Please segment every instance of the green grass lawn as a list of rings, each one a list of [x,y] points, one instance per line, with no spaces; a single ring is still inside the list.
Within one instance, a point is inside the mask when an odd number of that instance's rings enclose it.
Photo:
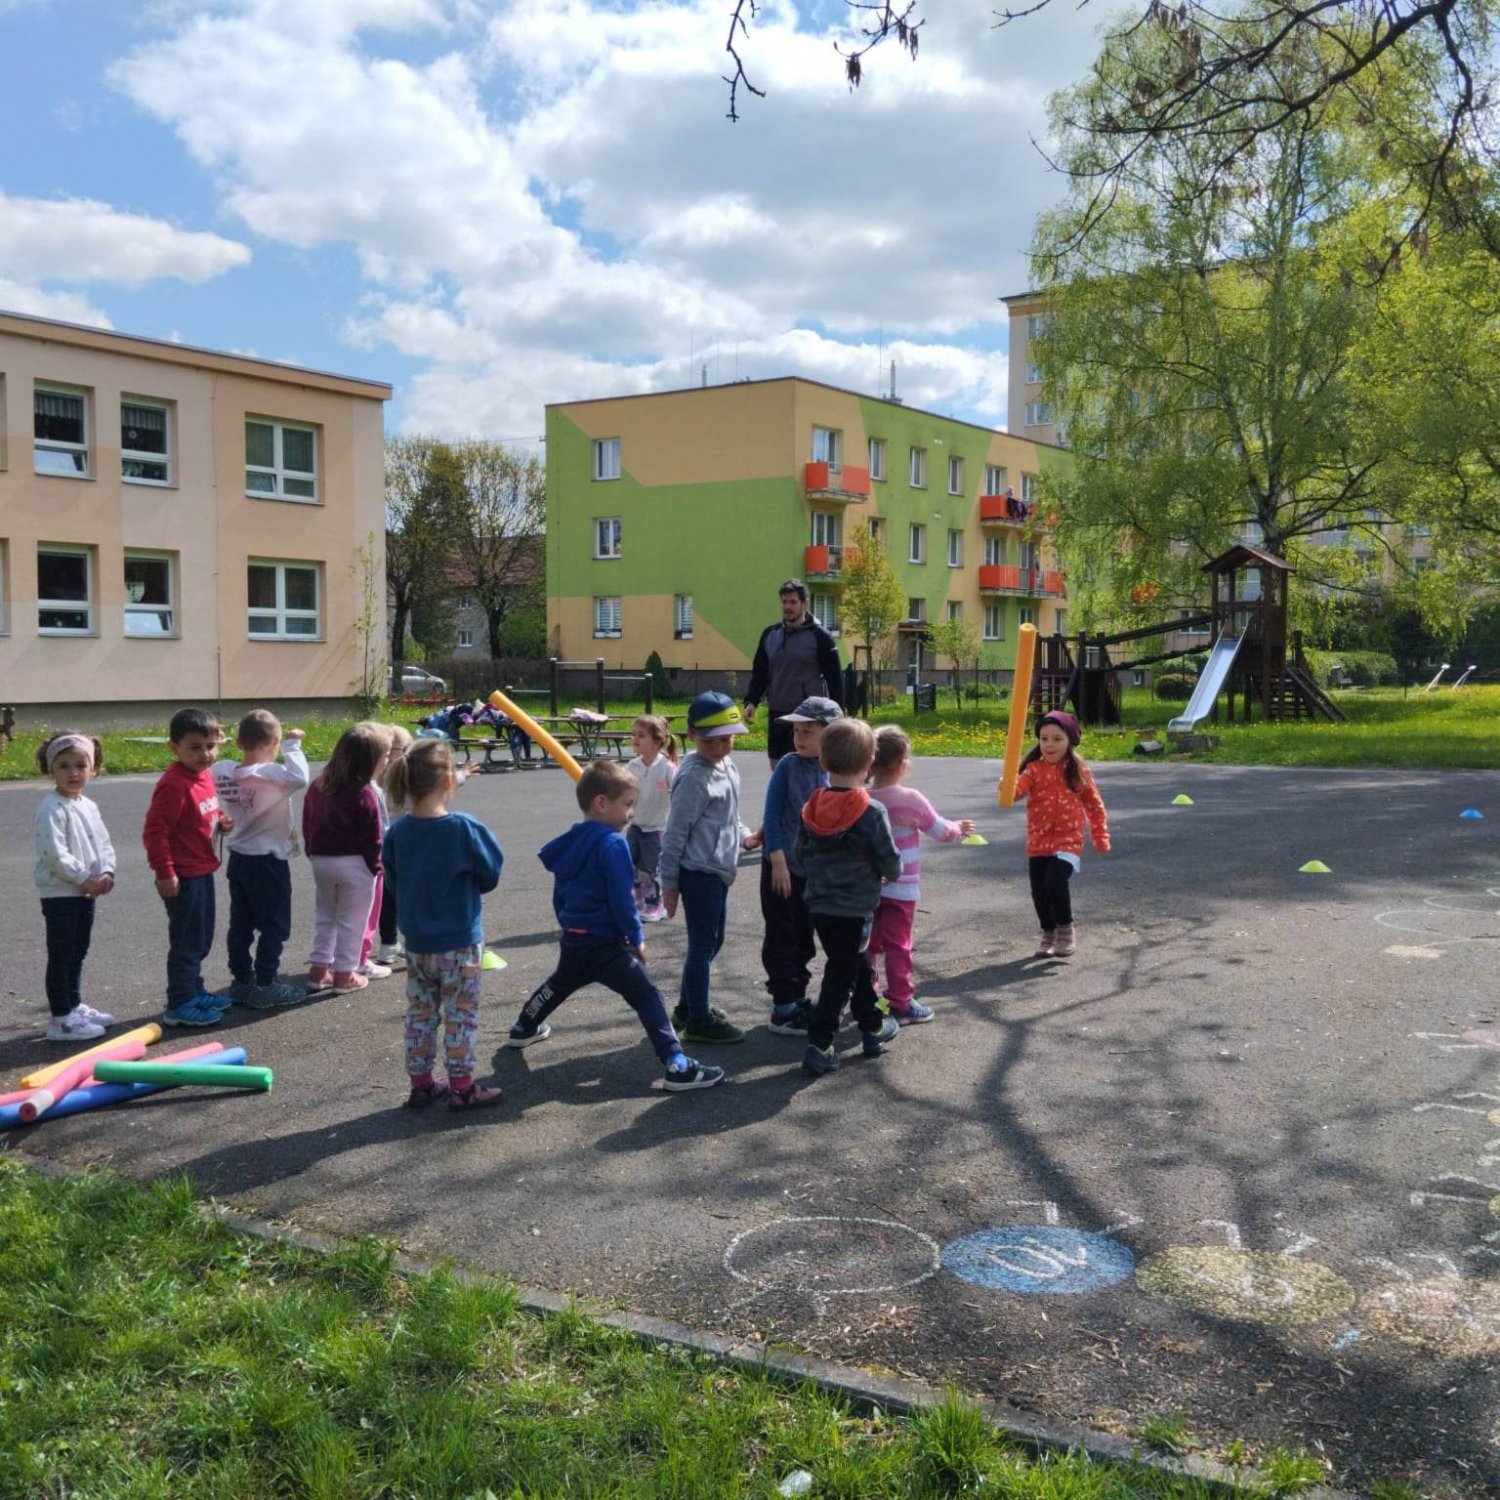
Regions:
[[[55,1180],[0,1161],[0,1274],[5,1286],[5,1337],[0,1343],[0,1492],[25,1497],[89,1496],[117,1500],[420,1497],[771,1497],[793,1470],[809,1471],[819,1500],[968,1495],[1034,1500],[1209,1500],[1206,1484],[1068,1455],[1035,1460],[999,1439],[974,1408],[957,1397],[910,1421],[857,1413],[833,1396],[647,1345],[574,1314],[544,1319],[519,1311],[514,1289],[500,1282],[467,1285],[449,1274],[395,1275],[389,1250],[369,1240],[327,1257],[238,1235],[201,1215],[184,1180],[139,1186],[103,1175]],[[1320,1476],[1319,1464],[1298,1454],[1262,1455],[1281,1484],[1243,1488],[1245,1495],[1292,1494]],[[1237,1443],[1230,1458],[1253,1458]]]
[[[1221,738],[1217,749],[1191,758],[1221,763],[1295,765],[1490,769],[1500,767],[1500,685],[1481,685],[1424,694],[1420,688],[1353,690],[1333,695],[1348,716],[1347,724],[1308,723],[1199,726]],[[1008,698],[988,697],[959,709],[951,692],[941,692],[937,713],[913,717],[909,698],[874,710],[872,723],[899,722],[912,734],[916,754],[998,758],[1010,715]],[[1129,759],[1144,729],[1162,731],[1183,705],[1154,699],[1147,690],[1130,690],[1124,696],[1124,728],[1086,730],[1081,752],[1086,760]],[[169,759],[165,745],[140,741],[165,734],[164,724],[104,735],[107,768],[115,773],[160,771]],[[34,754],[42,736],[24,725],[15,741],[0,752],[0,780],[37,776]],[[308,756],[324,759],[348,721],[306,720]],[[764,751],[766,742],[764,713],[737,746],[743,752]],[[425,709],[395,705],[386,712],[391,719],[412,726]],[[687,699],[656,704],[656,712],[675,714],[678,727],[686,723]],[[641,711],[641,704],[608,704],[609,713],[626,718]]]

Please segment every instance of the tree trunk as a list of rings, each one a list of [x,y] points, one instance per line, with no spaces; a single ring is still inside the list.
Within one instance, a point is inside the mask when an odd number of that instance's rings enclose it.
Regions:
[[[398,673],[405,660],[407,630],[410,611],[410,603],[407,591],[399,588],[393,590],[393,602],[391,618],[391,659],[393,671]]]

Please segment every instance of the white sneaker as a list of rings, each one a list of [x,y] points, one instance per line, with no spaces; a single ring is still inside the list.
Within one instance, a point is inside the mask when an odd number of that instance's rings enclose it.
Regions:
[[[106,1033],[104,1026],[83,1016],[76,1009],[68,1015],[61,1017],[52,1017],[49,1021],[45,1035],[46,1041],[67,1044],[98,1039]]]
[[[398,942],[391,944],[382,944],[377,947],[373,955],[374,961],[382,964],[389,965],[405,957],[404,947]]]
[[[364,963],[357,972],[369,980],[380,980],[390,977],[393,971],[389,966],[372,958]]]
[[[72,1014],[77,1017],[90,1021],[106,1028],[116,1023],[116,1017],[112,1014],[97,1009],[85,1003],[80,1003],[74,1010]]]

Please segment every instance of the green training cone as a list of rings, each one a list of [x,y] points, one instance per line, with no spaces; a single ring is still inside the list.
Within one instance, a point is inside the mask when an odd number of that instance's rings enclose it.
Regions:
[[[486,947],[483,953],[481,964],[481,970],[502,970],[508,967],[507,961],[502,957]]]
[[[1314,859],[1299,867],[1299,873],[1332,873],[1331,868],[1321,861]]]
[[[1171,805],[1176,806],[1190,806],[1195,805],[1193,799],[1185,794],[1178,794],[1173,800]]]
[[[982,846],[987,845],[988,841],[985,837],[977,833],[972,833],[960,839],[961,844],[967,846]]]

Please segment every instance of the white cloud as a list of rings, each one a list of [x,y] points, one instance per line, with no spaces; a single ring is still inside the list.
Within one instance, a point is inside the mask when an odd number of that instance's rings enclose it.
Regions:
[[[81,294],[69,292],[45,291],[32,284],[17,281],[0,274],[0,310],[102,328],[110,328],[112,324],[106,315]]]
[[[200,283],[250,261],[248,247],[210,233],[185,231],[159,219],[117,210],[107,204],[87,199],[44,199],[9,197],[0,191],[0,275],[25,284],[103,282],[134,287],[162,277]]]

